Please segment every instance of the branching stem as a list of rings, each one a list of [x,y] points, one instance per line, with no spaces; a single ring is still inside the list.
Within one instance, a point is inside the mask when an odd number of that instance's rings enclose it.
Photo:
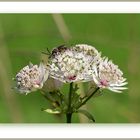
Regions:
[[[85,99],[81,104],[77,106],[77,110],[78,109],[88,101],[88,100],[101,88],[97,87],[94,92]]]

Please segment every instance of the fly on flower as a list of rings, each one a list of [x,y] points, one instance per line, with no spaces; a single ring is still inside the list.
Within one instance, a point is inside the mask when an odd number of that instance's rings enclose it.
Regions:
[[[58,48],[53,49],[51,54],[50,57],[54,57],[53,56],[55,57],[58,53],[66,50],[66,49],[65,45],[61,45],[57,47]]]
[[[123,86],[127,84],[126,79],[127,78],[123,78],[123,72],[119,69],[117,65],[113,64],[112,61],[109,61],[108,58],[103,58],[100,62],[98,66],[96,67],[95,67],[94,71],[95,73],[93,75],[93,79],[96,85],[101,88],[106,88],[112,91],[120,93],[123,91],[120,91],[128,88],[124,87]]]
[[[50,66],[49,64],[50,70],[50,76],[61,81],[65,83],[78,82],[82,82],[89,81],[91,80],[91,76],[89,76],[90,71],[88,71],[92,68],[90,67],[96,65],[96,64],[100,58],[100,54],[94,47],[84,44],[81,44],[73,46],[70,48],[68,48],[64,46],[59,46],[61,47],[56,48],[52,51],[52,55],[50,57]]]
[[[44,83],[48,78],[48,72],[45,67],[43,63],[40,63],[39,67],[38,65],[33,65],[32,63],[28,63],[30,64],[24,67],[24,68],[20,70],[18,74],[17,74],[15,78],[16,84],[16,85],[15,89],[19,91],[21,93],[25,93],[27,94],[33,91],[37,91],[35,90],[40,89],[42,88]]]

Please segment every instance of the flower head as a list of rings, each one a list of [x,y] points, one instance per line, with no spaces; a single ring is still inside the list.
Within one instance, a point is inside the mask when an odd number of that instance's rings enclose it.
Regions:
[[[33,65],[31,62],[30,64],[26,66],[22,69],[20,71],[16,76],[15,81],[16,81],[16,85],[15,89],[16,89],[21,93],[25,93],[27,94],[33,91],[37,91],[35,90],[40,89],[42,88],[45,81],[47,80],[48,76],[48,72],[43,64],[44,63],[40,63],[39,67],[38,65]]]
[[[109,61],[108,58],[103,58],[100,62],[98,66],[94,69],[93,79],[96,85],[101,88],[106,88],[112,91],[120,93],[121,91],[122,90],[127,89],[126,87],[122,87],[127,84],[126,80],[127,79],[123,78],[123,72],[119,69],[117,65],[113,64],[112,61]]]
[[[91,80],[91,76],[89,76],[89,69],[91,69],[90,67],[97,63],[100,57],[100,55],[97,50],[93,47],[88,45],[82,44],[78,44],[80,45],[76,45],[70,48],[64,47],[66,46],[61,46],[53,50],[51,55],[50,58],[50,66],[49,64],[50,70],[50,76],[63,82],[73,82],[82,81],[82,82]]]

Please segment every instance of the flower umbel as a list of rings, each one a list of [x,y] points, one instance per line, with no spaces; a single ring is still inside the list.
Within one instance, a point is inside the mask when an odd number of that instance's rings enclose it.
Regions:
[[[21,93],[25,93],[27,94],[33,91],[37,91],[35,90],[40,89],[42,88],[45,81],[47,80],[48,76],[48,72],[43,64],[44,63],[40,63],[39,67],[38,65],[33,65],[32,63],[28,63],[30,64],[26,66],[22,69],[20,71],[16,76],[15,81],[16,81],[16,85],[15,89],[16,89]]]
[[[47,64],[40,63],[40,65],[34,65],[31,63],[19,71],[15,78],[16,84],[15,88],[21,93],[27,94],[36,90],[41,89],[39,90],[41,94],[45,99],[51,103],[49,109],[42,108],[42,110],[48,113],[55,114],[59,115],[64,114],[66,115],[66,122],[71,123],[73,113],[81,113],[87,117],[90,121],[96,122],[93,116],[88,110],[84,109],[79,109],[84,105],[92,98],[96,97],[102,94],[100,89],[108,89],[112,91],[120,93],[122,90],[127,89],[125,86],[127,84],[126,80],[123,76],[123,72],[119,69],[117,65],[116,65],[106,57],[102,58],[101,53],[97,51],[94,47],[86,44],[77,44],[67,48],[64,44],[52,50],[51,53],[47,48],[47,52],[43,52],[43,54],[47,55]],[[78,86],[79,82],[90,82],[90,86],[88,83],[83,83],[84,87],[84,90],[79,90],[80,86]],[[64,83],[69,83],[69,90],[61,88]],[[79,91],[84,92],[85,90],[85,94],[79,93]]]
[[[123,86],[127,84],[126,80],[127,79],[123,78],[123,72],[119,69],[117,65],[113,64],[112,61],[109,61],[108,58],[103,58],[100,62],[98,66],[94,69],[95,73],[93,75],[93,79],[95,83],[98,87],[102,88],[106,88],[112,91],[120,93],[123,91],[120,91],[128,88],[124,87]]]
[[[49,64],[50,70],[50,76],[61,81],[65,83],[70,82],[68,83],[80,81],[82,82],[89,81],[91,80],[91,76],[89,76],[90,71],[88,71],[92,68],[90,67],[96,65],[100,58],[100,53],[93,47],[88,45],[82,44],[78,44],[80,45],[76,45],[70,48],[64,47],[66,46],[61,46],[53,50],[51,55],[50,58],[50,66]]]

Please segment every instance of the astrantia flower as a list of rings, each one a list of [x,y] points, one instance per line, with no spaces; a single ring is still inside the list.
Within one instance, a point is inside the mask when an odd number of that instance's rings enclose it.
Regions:
[[[15,89],[16,89],[21,93],[25,93],[27,94],[33,91],[37,91],[35,90],[40,89],[42,88],[45,81],[47,80],[48,76],[48,72],[43,64],[44,63],[40,63],[39,67],[38,65],[33,65],[31,62],[30,64],[26,66],[22,69],[20,71],[16,76],[15,81],[16,81],[16,85]]]
[[[66,46],[61,46],[53,50],[52,53],[50,57],[50,66],[49,64],[50,70],[50,76],[63,82],[73,82],[82,81],[82,82],[91,80],[91,76],[89,76],[89,68],[90,70],[92,65],[93,67],[95,63],[96,64],[100,58],[100,53],[93,47],[88,45],[82,44],[78,44],[80,45],[76,45],[70,48],[64,47]]]
[[[112,91],[120,93],[122,89],[123,90],[128,88],[124,87],[123,86],[127,84],[126,80],[127,79],[123,78],[123,72],[119,69],[117,65],[113,64],[111,60],[110,62],[107,58],[103,58],[100,62],[98,66],[94,69],[95,73],[93,74],[93,78],[96,85],[101,88],[106,88]]]

